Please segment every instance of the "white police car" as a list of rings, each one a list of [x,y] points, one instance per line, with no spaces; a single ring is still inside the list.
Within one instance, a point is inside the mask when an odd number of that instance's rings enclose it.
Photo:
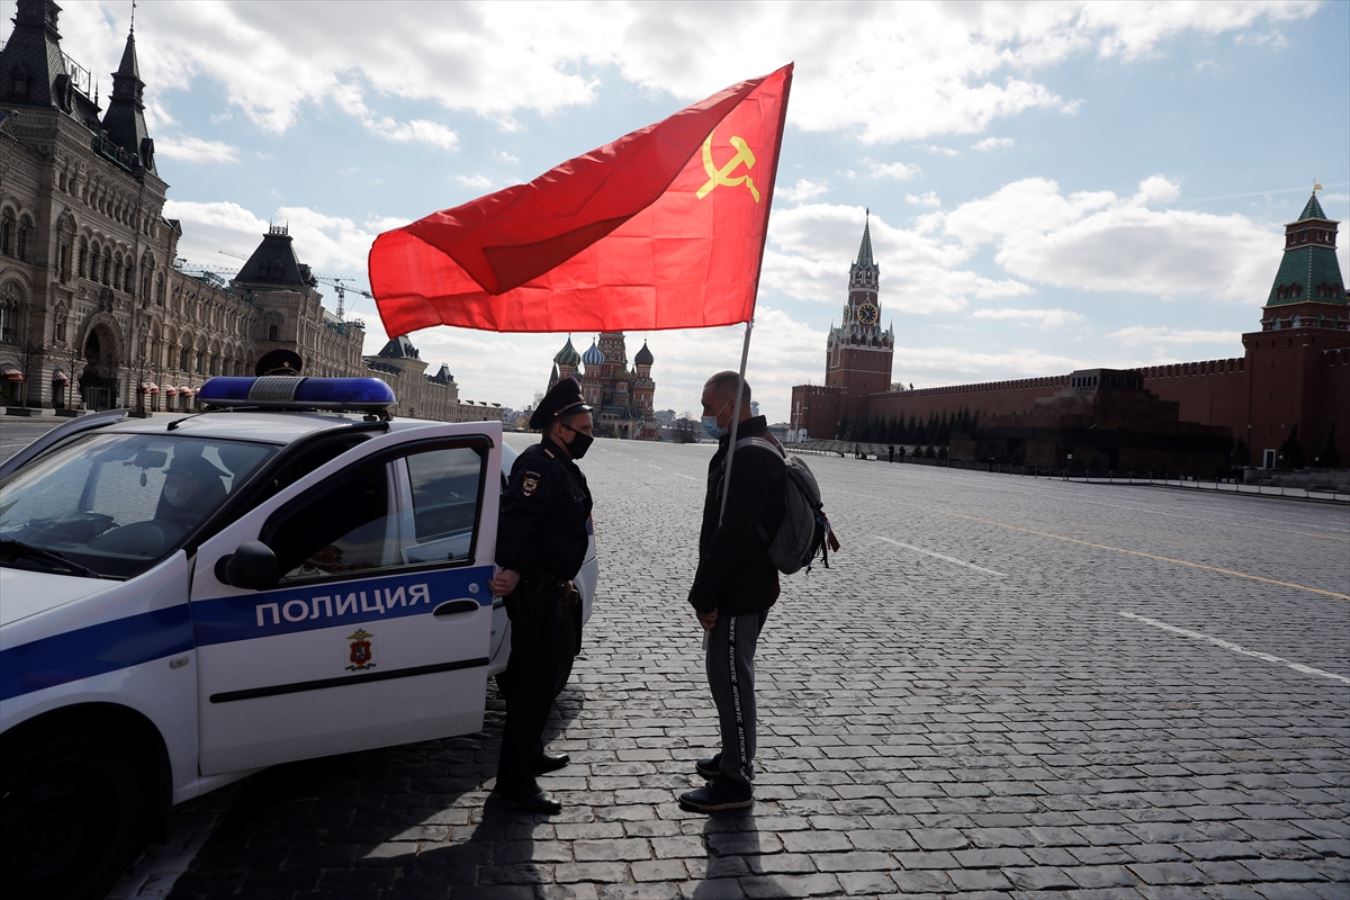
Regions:
[[[199,392],[205,413],[135,420],[107,414],[72,420],[0,467],[0,868],[8,896],[82,897],[105,891],[151,827],[164,825],[169,808],[270,764],[477,731],[482,726],[487,677],[504,669],[509,648],[505,611],[490,593],[500,488],[514,454],[502,443],[500,422],[448,423],[386,417],[393,393],[379,380],[279,377],[211,379]],[[578,584],[584,604],[573,612],[578,641],[594,597],[597,570],[593,538]]]

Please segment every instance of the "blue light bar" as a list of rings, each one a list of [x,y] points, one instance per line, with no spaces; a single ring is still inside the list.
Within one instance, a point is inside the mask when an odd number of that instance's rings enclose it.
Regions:
[[[397,403],[396,397],[389,385],[379,379],[371,377],[332,378],[282,376],[242,377],[219,376],[208,379],[196,396],[203,406],[218,407],[241,406],[260,408],[382,410]]]

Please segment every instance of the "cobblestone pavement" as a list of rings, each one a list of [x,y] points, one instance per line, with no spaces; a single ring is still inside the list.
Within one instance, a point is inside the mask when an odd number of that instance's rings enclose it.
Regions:
[[[702,673],[700,633],[684,598],[692,571],[704,471],[711,447],[598,442],[583,464],[595,493],[602,585],[584,653],[557,710],[552,748],[571,752],[573,765],[543,780],[567,804],[560,817],[530,817],[489,802],[502,712],[494,696],[482,734],[277,767],[178,811],[170,858],[193,842],[192,830],[224,808],[218,827],[175,886],[143,863],[117,896],[290,898],[823,897],[1339,898],[1350,893],[1350,510],[1305,503],[1082,484],[824,457],[810,458],[844,547],[828,568],[790,577],[761,639],[757,670],[761,753],[753,813],[708,818],[678,810],[674,795],[696,783],[691,761],[714,747],[717,725]]]

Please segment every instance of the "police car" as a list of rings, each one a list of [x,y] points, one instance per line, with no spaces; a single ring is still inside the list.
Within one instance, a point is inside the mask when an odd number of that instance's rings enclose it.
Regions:
[[[378,379],[211,378],[199,394],[205,413],[131,420],[121,412],[72,420],[0,467],[0,864],[8,896],[81,897],[105,891],[150,829],[165,824],[169,808],[271,764],[474,732],[483,724],[487,677],[506,666],[508,624],[501,601],[490,594],[499,494],[514,454],[502,441],[500,422],[448,423],[388,417],[394,394]],[[577,640],[594,598],[597,569],[593,535],[578,585],[583,603],[571,613]]]

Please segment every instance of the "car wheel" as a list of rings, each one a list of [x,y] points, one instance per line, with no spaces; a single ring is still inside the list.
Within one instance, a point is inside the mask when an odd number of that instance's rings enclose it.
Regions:
[[[103,897],[120,876],[144,837],[147,804],[143,785],[131,763],[112,748],[98,746],[86,739],[55,737],[8,751],[0,780],[0,868],[7,886],[6,896],[36,900],[72,900]]]

